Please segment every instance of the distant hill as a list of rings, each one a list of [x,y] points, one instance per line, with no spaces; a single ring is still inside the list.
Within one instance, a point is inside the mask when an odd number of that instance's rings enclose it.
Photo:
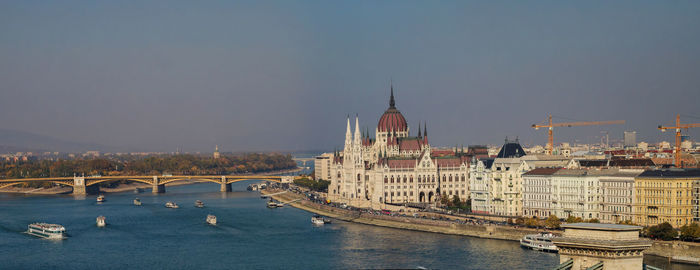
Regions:
[[[48,136],[14,130],[0,129],[0,153],[17,152],[43,152],[48,151],[71,152],[81,152],[90,150],[109,151],[111,147],[97,144],[89,144],[69,141]]]

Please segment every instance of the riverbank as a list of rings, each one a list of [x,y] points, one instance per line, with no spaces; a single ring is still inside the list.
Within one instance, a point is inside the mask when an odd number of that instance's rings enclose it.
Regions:
[[[410,217],[402,217],[382,215],[376,215],[343,209],[315,203],[305,199],[304,195],[289,192],[272,196],[272,198],[283,202],[288,202],[300,199],[302,200],[290,203],[293,207],[321,215],[345,221],[378,226],[409,230],[476,237],[490,239],[514,241],[519,241],[524,235],[538,233],[534,229],[495,225],[480,225],[462,224],[452,221],[435,220]],[[696,265],[700,265],[700,243],[696,243],[677,241],[653,241],[652,247],[645,251],[646,254],[665,258],[670,262]],[[273,194],[282,190],[261,190],[262,194]]]
[[[72,187],[64,186],[59,186],[48,188],[37,188],[31,187],[27,188],[13,186],[0,189],[0,193],[34,194],[35,195],[45,195],[68,194],[72,192]],[[132,191],[136,189],[151,189],[153,186],[143,183],[127,183],[125,184],[120,184],[115,187],[110,188],[108,187],[100,187],[100,193],[115,193]],[[272,175],[294,173],[304,170],[300,167],[294,168],[296,169],[281,170],[263,173],[259,173],[258,175]],[[166,187],[175,186],[188,185],[207,182],[208,181],[188,180],[184,180],[166,184],[165,185]]]

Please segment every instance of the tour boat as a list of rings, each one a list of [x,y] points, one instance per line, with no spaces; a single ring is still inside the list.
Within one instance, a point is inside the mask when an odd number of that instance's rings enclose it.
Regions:
[[[169,201],[167,203],[166,201],[165,207],[170,208],[179,208],[179,207],[176,203]]]
[[[282,207],[286,204],[279,202],[275,205],[278,207]]]
[[[136,198],[133,200],[133,204],[137,206],[141,206],[142,204],[142,203],[139,198]]]
[[[28,229],[27,233],[31,235],[43,238],[50,239],[65,239],[65,228],[61,225],[56,224],[38,223],[33,223],[28,225]]]
[[[558,248],[553,244],[551,239],[555,236],[551,233],[547,233],[541,232],[543,233],[535,234],[525,235],[520,241],[521,246],[524,247],[535,250],[549,252],[558,252]]]
[[[313,215],[311,219],[311,223],[315,225],[321,225],[325,224],[324,218],[318,215]]]
[[[104,216],[100,216],[98,217],[97,217],[96,221],[96,225],[99,227],[105,227],[106,225],[105,217]]]
[[[216,225],[217,224],[217,220],[216,216],[209,214],[206,218],[206,222],[212,225]]]
[[[195,202],[195,207],[202,208],[204,207],[204,203],[202,201],[198,200]]]
[[[97,198],[97,202],[104,202],[105,200],[105,196],[103,195],[99,195]]]

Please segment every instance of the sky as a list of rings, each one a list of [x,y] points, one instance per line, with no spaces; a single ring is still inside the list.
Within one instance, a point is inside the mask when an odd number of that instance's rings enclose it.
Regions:
[[[360,126],[374,130],[383,111],[388,107],[389,85],[393,81],[397,108],[404,114],[414,135],[419,121],[427,123],[431,144],[441,146],[502,143],[505,137],[518,137],[522,144],[546,144],[546,131],[530,128],[552,114],[555,122],[574,121],[627,120],[625,125],[564,128],[555,129],[555,142],[595,143],[607,131],[612,141],[621,140],[624,129],[637,131],[637,141],[672,141],[672,134],[657,131],[658,124],[672,124],[676,114],[682,114],[682,122],[700,122],[700,1],[171,1],[11,1],[0,1],[0,128],[29,132],[82,143],[96,143],[130,151],[211,151],[217,143],[222,151],[329,150],[344,145],[345,117],[359,115]],[[700,136],[700,130],[689,130],[690,137]]]

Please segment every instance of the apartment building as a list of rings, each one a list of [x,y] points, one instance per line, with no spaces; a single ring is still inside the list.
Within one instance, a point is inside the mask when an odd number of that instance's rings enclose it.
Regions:
[[[645,171],[635,178],[634,187],[633,222],[643,226],[652,226],[666,222],[677,228],[689,224],[694,220],[693,211],[698,209],[697,202],[693,200],[693,184],[700,180],[700,169],[664,169],[662,170],[651,170]]]

